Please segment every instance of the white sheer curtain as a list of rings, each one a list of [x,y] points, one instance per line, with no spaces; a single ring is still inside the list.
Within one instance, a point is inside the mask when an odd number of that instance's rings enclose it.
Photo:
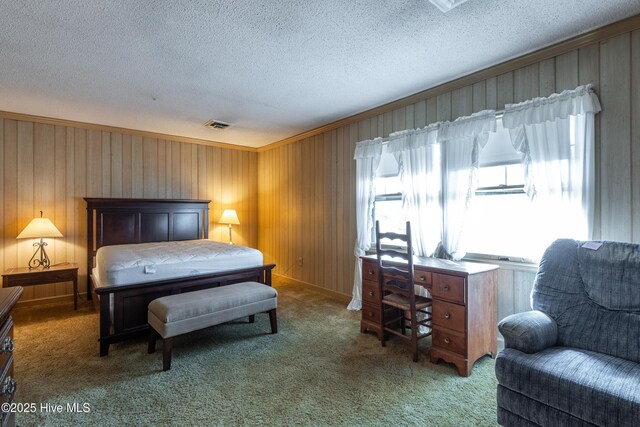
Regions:
[[[387,147],[387,151],[394,154],[398,162],[400,170],[400,178],[403,189],[403,207],[406,220],[410,221],[412,226],[412,238],[415,256],[431,256],[442,238],[441,183],[441,161],[440,146],[437,141],[439,122],[421,129],[400,131],[390,135]]]
[[[514,148],[523,154],[526,191],[533,203],[533,207],[541,225],[540,241],[533,244],[532,251],[539,256],[542,250],[557,237],[569,237],[586,240],[593,238],[593,220],[595,199],[594,156],[594,115],[602,109],[591,84],[544,98],[538,98],[520,103],[507,105],[503,119],[503,126],[509,129]]]
[[[373,225],[372,211],[375,198],[374,184],[375,172],[379,165],[382,152],[382,138],[359,142],[356,146],[354,157],[356,161],[356,217],[357,235],[354,253],[356,257],[356,263],[352,299],[347,308],[351,310],[360,310],[362,306],[362,263],[360,257],[365,255],[365,251],[369,249],[371,244],[371,232]]]
[[[411,222],[414,255],[425,257],[433,254],[438,244],[442,240],[441,177],[441,166],[442,162],[440,146],[437,140],[438,130],[441,123],[435,123],[421,129],[400,131],[390,135],[387,147],[387,151],[394,154],[399,164],[400,179],[403,190],[403,207],[405,219]],[[415,294],[428,297],[428,291],[420,285],[415,285]],[[418,332],[423,333],[428,331],[428,327],[421,325]],[[418,321],[424,320],[425,315],[418,313]]]
[[[457,260],[461,259],[466,253],[464,240],[465,236],[465,224],[469,206],[476,188],[476,172],[480,152],[486,144],[490,132],[495,132],[496,128],[495,110],[485,110],[467,117],[461,117],[452,122],[446,122],[441,124],[437,140],[443,143],[444,160],[443,165],[444,170],[443,193],[443,239],[442,244],[447,257]]]

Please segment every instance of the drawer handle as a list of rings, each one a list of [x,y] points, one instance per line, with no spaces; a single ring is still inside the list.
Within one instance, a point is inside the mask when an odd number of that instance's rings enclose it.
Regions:
[[[419,275],[419,280],[422,281],[426,281],[426,276],[422,275],[420,277]]]
[[[449,337],[445,337],[444,340],[445,344],[450,344],[451,341]]]
[[[4,353],[7,352],[12,353],[14,350],[14,343],[11,337],[6,337],[2,345],[2,347],[0,347],[0,353]]]
[[[369,270],[368,274],[372,276],[373,275],[375,274],[374,270]]]
[[[368,294],[370,296],[374,296],[374,292],[373,291],[369,291]]]
[[[17,388],[17,384],[15,380],[9,376],[8,376],[2,384],[2,386],[0,390],[0,394],[4,395],[8,395],[12,396],[15,392]]]
[[[451,316],[449,312],[445,312],[444,315],[444,316],[446,319],[450,319]]]
[[[370,311],[371,312],[368,312],[369,317],[374,317],[374,313]]]
[[[450,286],[447,284],[446,283],[443,287],[444,292],[445,291],[449,291],[450,290]]]

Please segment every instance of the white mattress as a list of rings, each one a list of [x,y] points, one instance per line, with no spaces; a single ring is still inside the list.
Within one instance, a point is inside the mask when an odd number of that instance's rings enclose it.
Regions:
[[[92,274],[97,275],[96,285],[100,287],[116,286],[206,274],[259,266],[263,265],[263,256],[261,252],[252,248],[207,240],[192,240],[186,241],[148,243],[106,246],[98,249],[96,257],[96,266]]]

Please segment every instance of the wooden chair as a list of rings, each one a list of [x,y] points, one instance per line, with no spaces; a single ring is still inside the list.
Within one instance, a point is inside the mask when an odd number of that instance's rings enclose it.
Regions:
[[[376,221],[376,244],[378,269],[379,294],[381,298],[381,345],[385,347],[385,332],[390,333],[411,341],[414,362],[418,361],[418,340],[431,335],[431,315],[430,308],[432,304],[431,298],[415,295],[413,257],[410,222],[406,222],[406,234],[400,234],[391,232],[381,233],[379,221]],[[406,242],[407,251],[403,252],[392,249],[382,249],[381,239],[401,240]],[[419,333],[420,326],[428,327],[428,333]],[[424,319],[418,320],[418,313],[424,314]],[[404,261],[390,260],[389,257],[398,258]],[[406,334],[406,328],[410,328],[410,335]]]

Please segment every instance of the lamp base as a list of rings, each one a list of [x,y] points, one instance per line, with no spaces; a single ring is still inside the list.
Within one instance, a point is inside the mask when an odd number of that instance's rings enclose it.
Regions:
[[[233,245],[232,238],[232,224],[230,224],[228,225],[229,229],[229,244],[232,245]]]
[[[36,242],[32,245],[37,248],[29,262],[29,269],[35,269],[41,267],[44,269],[50,269],[50,260],[45,250],[45,246],[47,246],[47,242],[46,244],[41,237],[40,242]]]

